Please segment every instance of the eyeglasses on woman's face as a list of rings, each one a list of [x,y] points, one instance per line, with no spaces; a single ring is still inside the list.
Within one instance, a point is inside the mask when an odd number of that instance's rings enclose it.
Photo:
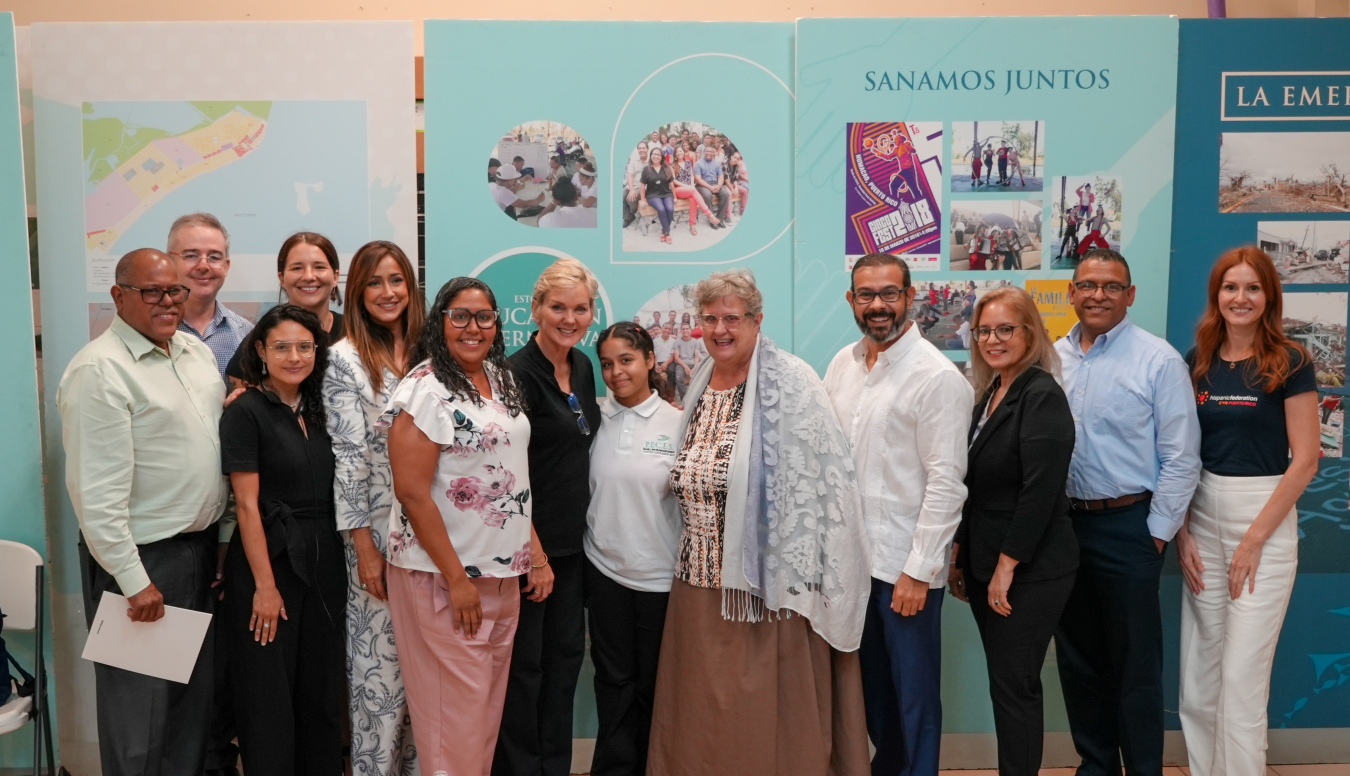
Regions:
[[[445,315],[449,318],[451,324],[457,328],[466,328],[471,320],[476,322],[479,327],[485,329],[494,327],[498,320],[498,314],[496,310],[488,309],[473,311],[463,308],[450,308],[445,311]]]
[[[266,346],[272,356],[280,358],[285,357],[292,352],[296,353],[302,358],[313,358],[316,351],[316,346],[314,342],[309,340],[299,341],[275,341]]]
[[[994,328],[986,327],[979,327],[974,329],[972,333],[976,341],[981,342],[987,341],[991,335],[999,342],[1007,342],[1013,335],[1016,331],[1024,326],[1022,323],[1018,325],[1002,325]]]
[[[705,328],[711,331],[717,327],[719,321],[728,329],[735,329],[745,320],[751,316],[738,314],[730,314],[722,316],[718,316],[710,314],[704,314],[699,316],[699,320]]]

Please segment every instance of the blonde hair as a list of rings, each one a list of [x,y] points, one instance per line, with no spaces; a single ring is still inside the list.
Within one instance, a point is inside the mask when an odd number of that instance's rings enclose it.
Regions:
[[[733,296],[743,301],[748,315],[754,315],[762,312],[763,296],[757,287],[754,275],[750,270],[742,268],[716,272],[708,278],[698,282],[695,292],[696,309],[701,313],[706,306],[729,296]]]
[[[1017,287],[1006,287],[993,290],[978,300],[971,317],[972,346],[970,352],[976,387],[977,395],[983,395],[992,384],[997,372],[988,364],[974,339],[974,333],[987,306],[996,302],[1005,304],[1023,326],[1027,339],[1027,351],[1015,367],[1018,376],[1031,366],[1037,366],[1053,375],[1059,376],[1060,360],[1034,301],[1026,291]]]
[[[594,274],[583,264],[575,258],[564,257],[557,260],[543,271],[537,280],[533,292],[532,299],[535,305],[542,305],[545,297],[550,291],[580,285],[586,288],[593,305],[599,291],[599,284]]]

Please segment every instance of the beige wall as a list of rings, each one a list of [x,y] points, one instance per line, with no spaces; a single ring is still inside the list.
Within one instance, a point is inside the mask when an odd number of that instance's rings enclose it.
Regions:
[[[661,2],[657,0],[515,0],[476,3],[429,0],[234,0],[227,4],[202,0],[13,0],[7,8],[15,13],[16,24],[70,21],[182,21],[253,20],[481,18],[513,19],[787,21],[806,16],[938,16],[1107,15],[1169,14],[1185,17],[1205,17],[1206,0],[948,0],[936,3],[929,0],[733,0],[718,2]],[[1348,0],[1227,0],[1230,17],[1346,16]],[[420,21],[417,32],[417,53],[421,53],[422,42]]]

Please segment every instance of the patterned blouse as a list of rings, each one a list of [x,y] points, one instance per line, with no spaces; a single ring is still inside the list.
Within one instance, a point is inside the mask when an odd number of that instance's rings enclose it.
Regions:
[[[686,435],[670,475],[671,488],[679,503],[684,520],[675,570],[675,578],[696,587],[720,588],[728,483],[728,471],[743,406],[746,385],[743,381],[737,388],[719,391],[709,388],[702,394],[691,418]]]
[[[682,185],[693,186],[692,175],[692,164],[687,157],[687,154],[682,154],[680,159],[677,159],[675,180]]]
[[[523,412],[513,417],[503,403],[486,399],[481,407],[449,391],[436,377],[428,361],[411,370],[394,391],[377,425],[388,430],[398,413],[409,412],[416,426],[441,449],[432,484],[432,500],[437,506],[454,549],[470,577],[510,577],[528,573],[530,566],[530,544],[531,508],[528,457],[530,422]],[[438,572],[437,566],[415,536],[412,525],[395,498],[390,519],[387,554],[390,564],[410,570]],[[488,366],[489,377],[494,393],[498,394],[501,376]]]

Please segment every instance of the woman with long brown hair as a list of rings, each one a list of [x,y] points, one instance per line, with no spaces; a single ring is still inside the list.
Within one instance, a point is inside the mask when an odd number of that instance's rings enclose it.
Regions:
[[[336,462],[334,485],[337,527],[344,541],[347,574],[347,671],[353,772],[381,776],[409,773],[416,759],[385,585],[385,550],[393,492],[385,429],[376,426],[392,392],[409,368],[409,354],[424,322],[424,304],[415,269],[404,252],[394,243],[376,240],[361,247],[351,261],[346,292],[345,338],[331,348],[322,386],[328,429]]]
[[[1175,539],[1186,585],[1182,609],[1180,715],[1193,775],[1258,776],[1266,772],[1266,713],[1274,652],[1297,572],[1298,534],[1295,504],[1317,470],[1320,435],[1315,363],[1307,350],[1284,333],[1281,284],[1270,256],[1250,245],[1223,253],[1208,279],[1208,307],[1197,328],[1195,347],[1187,356],[1196,393],[1203,470],[1186,521]]]

